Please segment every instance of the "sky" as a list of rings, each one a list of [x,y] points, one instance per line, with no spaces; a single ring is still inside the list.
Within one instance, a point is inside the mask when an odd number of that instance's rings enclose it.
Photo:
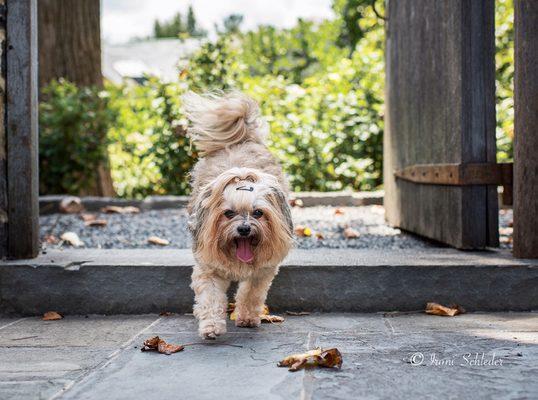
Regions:
[[[290,27],[294,25],[298,17],[317,20],[332,17],[331,0],[102,0],[102,31],[103,39],[109,43],[121,43],[135,37],[144,37],[151,34],[155,19],[165,20],[171,18],[176,12],[180,11],[185,14],[190,4],[192,4],[199,23],[204,28],[211,31],[215,22],[220,24],[223,18],[233,13],[244,14],[243,29],[251,29],[262,24],[269,24],[279,27]]]

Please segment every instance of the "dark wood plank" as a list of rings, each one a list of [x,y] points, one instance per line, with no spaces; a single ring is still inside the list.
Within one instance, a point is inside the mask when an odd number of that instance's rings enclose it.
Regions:
[[[497,224],[497,203],[490,194],[496,188],[487,186],[457,187],[418,184],[394,179],[394,171],[415,164],[475,163],[492,162],[495,158],[494,70],[493,45],[493,0],[478,2],[467,0],[389,0],[386,60],[386,127],[384,141],[384,179],[386,216],[390,224],[460,248],[481,248],[496,243],[498,232],[490,228]]]
[[[514,155],[514,219],[513,248],[514,256],[524,258],[538,258],[538,112],[538,1],[532,0],[515,0],[515,132]]]
[[[36,257],[39,248],[38,225],[38,128],[37,114],[38,110],[37,97],[37,11],[36,0],[7,0],[7,76],[6,80],[7,108],[7,168],[8,190],[8,256],[15,258]]]
[[[7,197],[7,164],[6,160],[7,152],[7,142],[5,124],[5,70],[6,72],[5,60],[6,42],[5,44],[6,24],[6,13],[5,0],[0,0],[0,259],[7,257],[8,208]]]

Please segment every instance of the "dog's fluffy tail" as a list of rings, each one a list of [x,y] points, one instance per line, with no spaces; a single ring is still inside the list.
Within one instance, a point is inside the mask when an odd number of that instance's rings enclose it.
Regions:
[[[222,95],[212,94],[199,95],[193,92],[189,92],[182,96],[185,111],[190,123],[188,133],[197,148],[204,156],[227,147],[247,141],[263,143],[266,130],[266,125],[260,115],[258,104],[251,98],[239,92],[230,92]]]

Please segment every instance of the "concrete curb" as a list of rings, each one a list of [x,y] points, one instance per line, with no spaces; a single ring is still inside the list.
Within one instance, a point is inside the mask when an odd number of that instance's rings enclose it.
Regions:
[[[296,199],[300,199],[305,207],[318,206],[353,206],[376,205],[383,205],[384,191],[376,191],[374,192],[299,192],[293,193],[292,197]],[[87,211],[95,212],[108,205],[123,206],[134,206],[139,208],[144,211],[155,210],[181,208],[185,207],[189,200],[189,196],[150,196],[142,200],[132,199],[124,199],[108,197],[96,197],[89,196],[81,198],[82,204]],[[59,205],[63,198],[68,197],[63,195],[48,195],[39,197],[40,214],[50,214],[59,212]]]
[[[420,310],[429,301],[460,304],[470,311],[521,311],[538,310],[538,260],[516,260],[504,251],[464,252],[448,249],[411,250],[322,250],[294,250],[284,263],[270,290],[268,303],[273,310],[339,311],[372,312],[396,310]],[[55,250],[32,260],[7,261],[0,263],[0,313],[34,315],[53,310],[68,314],[124,314],[153,313],[162,311],[191,312],[193,295],[189,285],[193,259],[189,249],[175,250]]]

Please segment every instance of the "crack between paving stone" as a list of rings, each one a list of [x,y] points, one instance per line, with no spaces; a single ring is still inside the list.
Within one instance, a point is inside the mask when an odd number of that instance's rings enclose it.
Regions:
[[[26,318],[21,318],[17,320],[11,322],[7,324],[0,327],[0,331],[1,330],[16,324],[26,319],[28,319],[28,317],[24,317]]]
[[[81,374],[77,379],[73,380],[67,384],[61,389],[50,397],[47,400],[53,400],[58,399],[66,394],[66,393],[84,382],[92,376],[110,364],[128,347],[141,335],[143,334],[166,317],[161,316],[144,328],[135,334],[129,339],[121,344],[119,348],[110,354],[101,362],[94,367],[89,369],[85,374]]]

